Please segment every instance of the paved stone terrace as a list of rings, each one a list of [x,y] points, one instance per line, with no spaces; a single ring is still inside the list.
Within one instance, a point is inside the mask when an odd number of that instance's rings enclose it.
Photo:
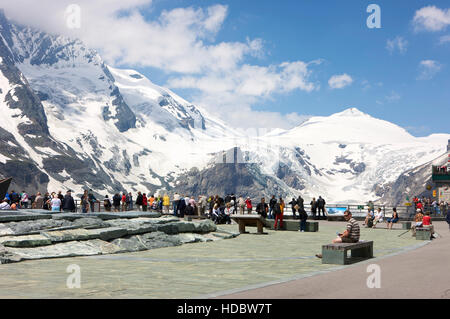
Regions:
[[[252,287],[264,286],[271,282],[277,283],[342,268],[338,265],[323,265],[314,255],[321,251],[321,245],[329,242],[336,236],[336,232],[344,229],[346,223],[321,221],[319,232],[313,233],[305,233],[285,231],[268,231],[268,235],[243,234],[234,239],[211,242],[188,244],[182,246],[156,249],[137,253],[29,261],[16,264],[1,264],[0,298],[205,298]],[[374,240],[374,256],[379,257],[422,246],[427,242],[414,240],[409,233],[398,237],[404,230],[368,229],[361,228],[361,239]],[[78,264],[81,268],[81,289],[70,289],[66,287],[66,280],[70,274],[65,271],[70,264]],[[239,225],[219,225],[223,229],[237,231]],[[250,227],[250,232],[256,232],[256,228]]]

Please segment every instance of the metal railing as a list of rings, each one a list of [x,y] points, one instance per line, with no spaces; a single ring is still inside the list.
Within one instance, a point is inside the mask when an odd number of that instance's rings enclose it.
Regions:
[[[368,209],[368,204],[325,204],[326,212],[331,208],[345,208],[351,211],[353,216],[358,217],[366,217]],[[395,206],[400,219],[410,219],[416,214],[414,205],[410,206],[402,205]],[[432,217],[445,217],[448,210],[443,212],[441,210],[439,206],[435,207],[425,204],[423,211],[426,212],[430,212]],[[380,206],[386,218],[392,217],[392,214],[394,206],[386,205],[374,205],[375,212]],[[104,212],[106,211],[103,204],[104,199],[94,202],[94,212]],[[293,216],[292,208],[291,205],[287,204],[284,209],[283,215],[287,216]],[[80,199],[74,199],[75,205],[75,212],[81,212]],[[308,215],[308,216],[312,216],[311,205],[309,204],[304,204],[304,208]],[[256,214],[256,207],[259,201],[252,201],[252,213]],[[173,213],[173,201],[171,201],[169,207],[169,212]],[[137,209],[135,202],[133,202],[133,210]],[[206,212],[209,208],[209,203],[207,203]],[[149,205],[147,211],[151,211]],[[120,210],[122,210],[122,203],[120,206]],[[245,208],[245,212],[247,213],[247,208]],[[110,210],[113,211],[114,207]],[[318,208],[317,210],[317,216],[318,214]],[[330,216],[334,216],[331,213]]]

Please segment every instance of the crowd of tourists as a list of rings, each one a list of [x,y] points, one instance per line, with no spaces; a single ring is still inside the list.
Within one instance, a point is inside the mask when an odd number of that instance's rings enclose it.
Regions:
[[[449,204],[446,200],[445,202],[442,200],[439,202],[435,199],[424,197],[420,198],[416,196],[415,196],[412,201],[414,205],[415,210],[420,209],[423,211],[428,211],[434,214],[440,214],[444,216],[448,213]]]
[[[300,219],[301,225],[305,225],[308,215],[305,210],[304,200],[300,195],[286,204],[285,200],[281,197],[273,196],[267,203],[264,197],[255,205],[250,197],[237,196],[231,193],[223,197],[217,195],[211,196],[201,195],[197,197],[176,193],[170,198],[168,194],[156,195],[137,192],[135,199],[133,193],[124,191],[115,194],[110,198],[107,194],[101,201],[96,198],[92,190],[85,190],[80,199],[75,200],[70,190],[63,195],[61,191],[52,193],[46,192],[43,196],[40,192],[30,195],[23,191],[19,194],[13,190],[8,193],[0,205],[0,209],[43,209],[55,212],[76,212],[79,206],[80,212],[85,213],[99,211],[102,204],[105,211],[123,212],[133,210],[144,211],[151,210],[182,217],[186,215],[195,215],[204,216],[211,219],[216,223],[231,223],[231,214],[259,214],[265,218],[275,219],[275,227],[282,226],[284,213],[287,205],[291,206],[294,219]],[[325,217],[325,201],[320,195],[317,201],[314,197],[310,203],[313,219],[320,218],[321,214]]]

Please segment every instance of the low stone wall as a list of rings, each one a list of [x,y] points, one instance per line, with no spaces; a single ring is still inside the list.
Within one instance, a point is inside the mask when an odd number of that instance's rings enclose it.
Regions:
[[[32,212],[26,219],[18,218],[19,221],[0,222],[0,263],[8,263],[26,260],[82,256],[131,252],[181,245],[187,243],[211,241],[237,237],[239,233],[231,233],[220,229],[210,220],[195,221],[191,222],[181,220],[175,217],[167,216],[160,217],[160,213],[141,213],[137,212],[84,214],[76,213],[65,214],[61,213],[53,214]],[[28,220],[31,214],[38,215],[35,219]],[[41,219],[39,215],[44,215],[50,218]],[[19,213],[17,216],[24,217]]]

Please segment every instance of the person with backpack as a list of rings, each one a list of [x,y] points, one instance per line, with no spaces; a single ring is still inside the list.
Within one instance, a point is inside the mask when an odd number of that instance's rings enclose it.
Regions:
[[[185,211],[185,215],[189,216],[193,216],[194,214],[194,207],[190,204],[192,203],[188,203],[188,205],[186,207]]]
[[[114,212],[118,212],[120,211],[120,207],[121,197],[119,193],[117,193],[113,196],[113,200]]]
[[[275,218],[273,213],[273,209],[275,204],[277,201],[274,194],[273,196],[272,194],[272,197],[269,202],[269,212],[268,217],[269,219],[273,219]]]
[[[187,206],[186,203],[185,198],[182,196],[180,196],[180,199],[178,204],[177,211],[179,211],[179,217],[184,218],[186,207]]]
[[[256,211],[258,214],[265,218],[267,217],[267,213],[269,208],[268,207],[267,203],[265,203],[265,197],[261,198],[261,202],[257,204]]]
[[[299,231],[301,232],[305,232],[306,228],[306,223],[308,216],[304,208],[302,210],[301,208],[297,206],[297,208],[299,211],[300,227]]]
[[[273,213],[275,216],[274,230],[278,230],[277,226],[281,227],[280,228],[280,230],[283,226],[283,209],[282,205],[280,202],[276,202],[274,205],[273,209]],[[279,220],[279,224],[278,222]]]
[[[62,210],[65,212],[74,212],[76,207],[75,208],[75,203],[73,198],[71,195],[71,191],[67,191],[66,194],[63,199],[62,204]]]
[[[136,200],[136,203],[135,203],[138,210],[139,211],[141,211],[141,209],[143,205],[143,196],[139,190]]]
[[[90,206],[90,211],[93,212],[95,211],[94,207],[95,203],[99,202],[95,197],[92,192],[92,189],[89,190],[88,198]]]
[[[103,203],[105,211],[110,212],[111,212],[112,205],[111,201],[108,196],[109,195],[105,195],[105,197],[103,201]]]
[[[320,212],[322,211],[324,219],[326,218],[325,213],[325,207],[326,203],[324,199],[320,196],[319,197],[317,201],[318,215],[319,220],[320,218]]]

